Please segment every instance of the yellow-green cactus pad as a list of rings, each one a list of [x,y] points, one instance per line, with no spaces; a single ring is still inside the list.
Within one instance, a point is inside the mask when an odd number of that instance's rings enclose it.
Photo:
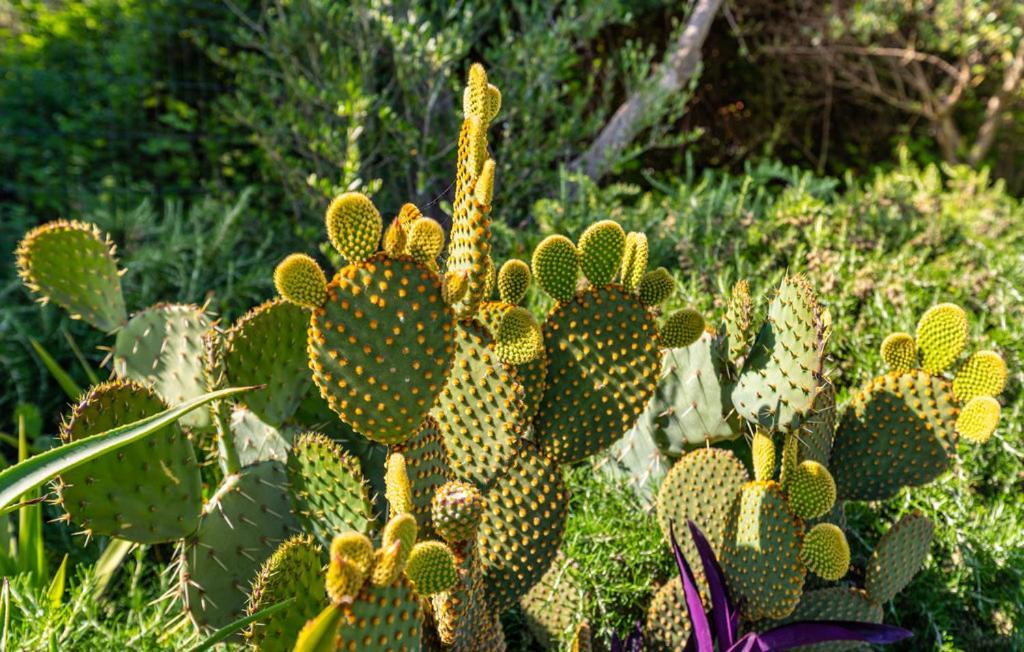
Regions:
[[[388,652],[421,650],[423,611],[419,600],[409,581],[402,576],[396,581],[386,586],[377,586],[367,583],[351,604],[342,606],[345,614],[338,632],[336,649],[354,652]]]
[[[466,116],[476,116],[482,119],[488,119],[492,112],[491,99],[488,92],[489,85],[485,69],[481,64],[477,63],[471,65],[467,78],[463,99],[463,110]]]
[[[383,250],[388,256],[393,257],[401,255],[406,252],[407,238],[406,230],[397,217],[391,223],[385,231],[383,239]]]
[[[510,607],[535,584],[547,570],[557,553],[568,516],[569,495],[558,464],[535,449],[531,442],[521,441],[511,463],[486,492],[487,509],[482,520],[478,538],[489,604],[499,613]]]
[[[800,558],[810,572],[828,581],[835,581],[844,577],[849,569],[851,552],[845,535],[841,529],[831,523],[819,523],[811,528],[804,537],[802,544]]]
[[[515,454],[516,443],[524,434],[524,390],[515,373],[515,368],[500,362],[488,331],[476,321],[461,322],[457,327],[453,368],[438,399],[434,414],[443,435],[449,458],[449,465],[457,479],[470,481],[479,487],[489,486],[495,475],[505,472]]]
[[[620,269],[625,247],[626,234],[619,224],[611,220],[602,220],[585,229],[579,240],[578,249],[580,264],[583,274],[593,285],[602,286],[611,283]]]
[[[845,500],[877,500],[892,497],[902,486],[918,486],[931,481],[947,469],[950,457],[955,451],[956,437],[954,426],[958,411],[952,401],[950,383],[918,369],[904,374],[892,373],[873,379],[853,397],[842,418],[835,437],[830,465],[837,485],[839,497]]]
[[[358,432],[370,439],[388,444],[400,443],[415,434],[446,380],[454,351],[454,316],[442,297],[440,280],[434,272],[409,258],[392,259],[379,254],[363,263],[342,268],[328,286],[328,300],[323,307],[313,311],[308,334],[308,353],[314,381],[333,410]]]
[[[543,334],[532,313],[524,308],[514,306],[505,311],[495,334],[495,353],[502,362],[516,366],[525,364],[543,355],[544,349]]]
[[[724,318],[725,332],[728,342],[727,356],[735,363],[741,357],[747,354],[752,336],[752,328],[753,306],[747,281],[741,279],[734,284],[730,294],[727,310]]]
[[[448,465],[446,448],[438,424],[432,417],[427,416],[418,434],[403,444],[391,448],[392,453],[401,453],[405,459],[411,488],[411,513],[415,515],[422,538],[428,538],[434,534],[431,518],[431,502],[437,489],[452,479],[453,475]]]
[[[970,442],[977,444],[983,444],[989,440],[997,427],[1001,412],[1001,407],[997,399],[987,396],[978,396],[969,400],[963,408],[956,421],[955,427],[958,433]]]
[[[299,437],[295,442],[287,463],[292,508],[305,529],[313,533],[321,543],[326,545],[334,535],[349,531],[368,531],[372,518],[370,503],[358,460],[344,452],[336,442],[320,434],[308,433]]]
[[[666,318],[661,328],[661,344],[668,348],[679,348],[686,347],[697,341],[705,331],[705,321],[699,312],[689,307],[675,312]]]
[[[620,276],[623,285],[629,292],[636,292],[643,277],[647,270],[649,250],[647,235],[641,232],[630,232],[626,237]]]
[[[524,390],[523,400],[525,407],[523,418],[526,422],[530,422],[537,412],[545,392],[547,371],[547,359],[545,354],[542,350],[538,356],[524,364],[515,367],[515,374]],[[483,302],[479,308],[477,319],[486,327],[493,338],[496,334],[505,313],[514,306],[508,303],[497,301]]]
[[[468,276],[463,272],[453,271],[449,271],[444,275],[442,292],[444,302],[449,305],[453,305],[459,302],[465,297],[469,287]]]
[[[888,335],[882,342],[880,349],[881,356],[890,371],[903,373],[909,371],[916,366],[917,356],[917,345],[912,336],[904,332],[898,332]]]
[[[966,344],[968,333],[968,327],[966,315],[962,308],[954,304],[944,303],[932,307],[924,313],[918,323],[916,333],[917,345],[921,353],[922,366],[925,371],[935,374],[944,371],[957,359]]]
[[[825,466],[813,460],[805,460],[796,466],[791,478],[788,479],[786,490],[790,508],[794,514],[800,518],[807,520],[816,518],[828,512],[834,504],[836,499],[836,486],[831,474]]]
[[[533,274],[542,290],[559,302],[568,302],[574,297],[579,269],[579,255],[573,242],[562,235],[551,235],[541,242],[534,251],[532,258],[532,268]]]
[[[374,562],[374,551],[372,543],[366,535],[360,532],[351,531],[335,535],[330,544],[330,558],[341,557],[349,560],[351,565],[363,580],[367,578]]]
[[[206,351],[204,336],[211,327],[211,321],[201,308],[190,305],[158,304],[137,314],[118,332],[113,349],[113,362],[115,374],[119,377],[134,380],[154,388],[159,396],[170,406],[175,406],[209,392],[204,364]],[[210,412],[196,409],[181,419],[181,424],[196,428],[206,428],[211,426]]]
[[[434,261],[443,249],[445,237],[444,231],[440,224],[431,218],[422,218],[411,223],[408,229],[407,251],[415,259],[424,263]]]
[[[276,290],[282,298],[298,306],[311,309],[321,306],[326,299],[326,278],[323,271],[314,259],[305,254],[293,253],[287,257],[275,268],[273,279]]]
[[[306,354],[306,332],[309,322],[309,313],[296,305],[282,300],[273,300],[253,309],[241,318],[227,331],[221,357],[226,381],[230,386],[265,385],[260,389],[248,392],[239,399],[265,423],[279,427],[294,414],[300,402],[312,385]]]
[[[65,309],[75,318],[81,318],[103,331],[111,331],[126,323],[127,316],[115,254],[115,246],[95,225],[74,221],[59,220],[42,225],[29,231],[20,242],[16,252],[17,270],[25,285],[45,301],[52,301]]]
[[[520,598],[519,604],[528,628],[542,648],[548,650],[560,649],[560,645],[569,641],[582,616],[584,605],[584,596],[578,584],[570,574],[568,560],[560,552],[547,571],[533,588]]]
[[[786,617],[796,608],[801,596],[806,570],[799,557],[804,528],[802,522],[791,513],[778,482],[753,481],[744,486],[735,509],[735,529],[730,528],[723,545],[722,564],[731,595],[742,603],[742,612],[748,619],[769,618],[777,619]]]
[[[755,480],[774,480],[776,465],[776,448],[771,434],[759,428],[753,436],[751,445],[754,475]]]
[[[327,604],[320,574],[321,564],[321,549],[308,536],[297,535],[284,542],[262,566],[253,583],[246,610],[247,616],[288,599],[294,600],[287,609],[275,612],[250,624],[243,633],[248,645],[261,652],[291,652],[293,643],[306,622],[315,617]]]
[[[878,543],[865,568],[865,588],[872,602],[879,604],[883,604],[891,600],[907,586],[920,569],[928,553],[934,530],[934,524],[919,512],[906,515],[894,524]]]
[[[548,371],[545,395],[535,421],[536,438],[546,453],[558,462],[575,462],[606,448],[621,437],[635,423],[655,390],[660,372],[661,358],[657,345],[658,333],[652,316],[635,296],[615,285],[587,288],[568,301],[554,307],[543,324]]]
[[[386,496],[391,516],[412,512],[412,494],[405,457],[402,453],[393,451],[388,454],[386,463],[385,478]]]
[[[690,637],[691,629],[681,577],[675,576],[657,591],[648,609],[644,631],[644,649],[654,652],[676,652],[685,649]]]
[[[784,492],[788,490],[788,485],[797,468],[799,461],[799,438],[795,430],[783,434],[784,441],[780,461],[779,480]]]
[[[637,291],[641,303],[646,306],[655,306],[659,305],[669,298],[675,292],[676,286],[675,281],[668,270],[663,267],[645,273],[638,286]]]
[[[809,621],[844,621],[874,623],[882,623],[883,617],[882,607],[871,602],[864,591],[857,588],[842,586],[837,586],[808,591],[803,594],[797,607],[787,618],[772,624],[777,625]],[[840,652],[863,649],[863,644],[859,642],[832,642],[800,648],[807,651],[826,652]]]
[[[59,499],[71,521],[86,532],[94,535],[113,536],[134,542],[147,544],[177,540],[193,532],[199,523],[202,501],[199,465],[191,443],[177,423],[172,423],[151,436],[93,460],[61,475],[58,483]],[[166,409],[166,405],[152,390],[132,382],[114,381],[92,387],[73,409],[61,428],[61,440],[66,443],[94,435],[156,414]]]
[[[244,614],[249,586],[263,563],[283,542],[296,533],[298,525],[292,514],[287,493],[287,474],[279,462],[263,462],[226,477],[217,491],[205,505],[198,530],[185,541],[180,562],[181,599],[190,618],[196,626],[217,629],[232,622]]]
[[[503,264],[498,274],[497,283],[499,296],[502,302],[517,305],[521,303],[526,294],[532,279],[530,268],[524,261],[516,259],[510,259]]]
[[[818,381],[822,370],[825,326],[825,322],[813,291],[807,281],[801,277],[786,277],[770,307],[767,320],[757,335],[732,394],[732,400],[738,413],[750,422],[759,424],[770,429],[791,429],[808,415],[817,395]]]
[[[359,263],[369,258],[375,252],[382,233],[383,225],[382,217],[370,199],[360,192],[347,192],[335,198],[328,207],[325,218],[327,235],[334,248],[350,263]]]
[[[417,538],[418,532],[415,517],[409,513],[395,515],[386,523],[381,536],[381,548],[386,550],[396,543],[400,543],[396,560],[399,570],[403,570]]]
[[[1006,363],[1000,355],[993,351],[980,351],[971,355],[968,359],[958,370],[953,382],[953,391],[957,401],[966,402],[977,396],[995,397],[999,395],[1004,389],[1008,374]]]
[[[459,481],[451,481],[439,488],[433,497],[431,511],[434,528],[442,538],[451,543],[470,542],[474,540],[486,506],[484,498],[478,489],[470,483]]]
[[[373,568],[370,577],[370,583],[375,586],[386,586],[398,579],[404,569],[405,556],[402,552],[402,542],[394,539],[389,546],[382,547],[375,552]]]
[[[411,581],[418,595],[423,597],[449,590],[457,582],[457,573],[453,556],[451,550],[443,543],[436,541],[419,542],[414,546],[407,560],[405,570],[406,577]]]
[[[339,605],[351,602],[362,588],[366,581],[367,576],[359,571],[350,559],[342,555],[332,555],[328,564],[325,575],[324,584],[328,596],[332,604]]]

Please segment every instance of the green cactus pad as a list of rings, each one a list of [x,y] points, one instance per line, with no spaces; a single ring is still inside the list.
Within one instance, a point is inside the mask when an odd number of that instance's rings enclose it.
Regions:
[[[794,610],[800,599],[806,571],[800,559],[801,542],[804,534],[804,525],[790,511],[779,484],[771,481],[754,481],[745,485],[735,509],[735,530],[730,530],[724,541],[721,560],[731,595],[740,601],[742,613],[749,619],[770,618],[775,619],[784,618]]]
[[[974,444],[983,444],[990,439],[998,425],[1001,412],[1001,405],[996,399],[988,396],[977,396],[966,402],[955,423],[956,430],[963,438]]]
[[[776,449],[772,435],[759,428],[753,435],[751,446],[754,475],[754,480],[771,480],[775,478],[776,460]]]
[[[338,196],[330,203],[325,216],[326,229],[329,240],[336,250],[350,263],[359,263],[370,257],[376,249],[383,227],[382,218],[369,198],[359,192],[349,192]]]
[[[368,438],[387,444],[401,443],[414,434],[443,386],[453,357],[454,319],[451,310],[442,300],[440,280],[434,272],[409,258],[394,259],[378,254],[363,263],[342,268],[328,286],[328,299],[324,307],[313,311],[309,329],[308,354],[314,380],[333,410],[356,430]]]
[[[918,323],[916,333],[916,341],[921,354],[922,368],[929,373],[940,373],[949,367],[958,357],[966,344],[968,333],[968,327],[966,315],[962,308],[954,304],[946,303],[933,306],[923,314]]]
[[[431,517],[431,503],[436,490],[450,480],[453,476],[447,460],[447,451],[439,427],[434,419],[428,416],[424,421],[418,434],[403,444],[391,448],[392,452],[401,453],[405,458],[411,489],[412,512],[416,518],[420,531],[420,539],[430,538],[434,533]]]
[[[602,286],[611,283],[620,269],[624,252],[626,235],[621,226],[612,220],[603,220],[592,225],[585,230],[579,239],[578,248],[581,269],[585,277],[595,286]]]
[[[637,288],[637,294],[642,304],[646,306],[656,306],[661,304],[673,294],[676,288],[676,283],[670,272],[662,266],[646,273],[642,278]]]
[[[326,299],[326,278],[323,271],[313,258],[307,255],[295,253],[288,256],[275,268],[273,279],[276,290],[282,298],[297,306],[313,309],[322,305]]]
[[[65,309],[75,318],[81,318],[103,331],[112,331],[125,323],[127,316],[113,243],[93,225],[75,221],[60,220],[42,225],[28,232],[19,244],[15,255],[18,272],[25,285],[45,301],[52,301]]]
[[[705,331],[705,322],[700,313],[693,309],[687,308],[675,312],[664,320],[661,330],[661,341],[663,346],[673,348],[680,348],[689,346],[699,339]]]
[[[226,333],[222,358],[227,383],[232,386],[266,385],[239,397],[241,401],[265,423],[278,427],[292,416],[311,385],[310,373],[306,353],[306,331],[309,324],[309,312],[285,300],[273,300],[253,309],[237,321]]]
[[[894,524],[878,543],[865,568],[865,588],[871,601],[877,604],[883,604],[891,600],[906,587],[921,568],[929,550],[934,530],[934,523],[918,512],[906,515]]]
[[[499,613],[510,607],[535,584],[547,570],[557,553],[568,516],[569,494],[557,464],[536,450],[530,442],[522,441],[504,472],[485,494],[487,508],[482,519],[478,538],[490,606]]]
[[[263,462],[226,477],[214,495],[205,506],[198,530],[186,540],[180,561],[180,578],[181,598],[189,617],[197,627],[219,629],[243,615],[249,588],[264,561],[286,540],[296,532],[298,525],[291,512],[289,503],[286,471],[280,462]]]
[[[344,605],[345,617],[338,631],[337,649],[364,652],[393,652],[401,650],[420,650],[423,614],[420,602],[409,581],[402,576],[398,581],[382,587],[366,583],[351,605]]]
[[[514,305],[520,304],[525,296],[533,277],[529,267],[524,261],[516,259],[510,259],[503,264],[498,274],[497,283],[499,295],[502,302]]]
[[[327,545],[334,535],[349,531],[368,532],[372,519],[371,507],[358,461],[343,451],[337,443],[320,434],[308,433],[300,436],[294,443],[288,462],[288,475],[292,505],[299,520],[305,529],[312,532],[322,544]]]
[[[834,386],[827,377],[823,377],[820,382],[816,398],[809,414],[801,423],[795,434],[799,445],[798,450],[799,460],[811,460],[827,466],[831,457],[831,453],[833,442],[835,436],[837,412]]]
[[[851,587],[837,586],[808,591],[803,594],[797,607],[789,616],[781,621],[773,621],[769,626],[808,621],[846,621],[882,624],[883,612],[881,606],[872,603],[863,590]],[[804,652],[842,652],[850,650],[864,649],[861,642],[831,642],[810,646],[795,648]]]
[[[423,263],[433,263],[444,248],[445,235],[444,230],[438,222],[430,218],[423,218],[414,221],[409,226],[407,232],[408,237],[406,247],[407,252],[416,260]]]
[[[134,380],[153,387],[159,396],[171,407],[199,396],[208,391],[204,362],[206,358],[204,337],[212,324],[201,308],[189,305],[158,304],[135,315],[117,334],[113,350],[114,372],[119,377]],[[211,416],[208,410],[195,410],[181,419],[181,424],[195,428],[211,427]]]
[[[291,652],[293,644],[305,623],[316,616],[327,604],[321,574],[321,548],[313,543],[310,537],[303,535],[296,535],[283,543],[263,565],[253,582],[246,610],[247,616],[293,597],[293,603],[284,610],[276,612],[249,625],[243,634],[247,642],[252,648],[261,652]]]
[[[233,435],[240,465],[244,467],[265,461],[278,461],[284,463],[287,459],[293,436],[292,428],[279,429],[262,422],[259,417],[243,406],[233,406],[229,426]]]
[[[980,351],[971,355],[965,363],[958,369],[953,382],[953,391],[957,400],[964,403],[978,396],[993,397],[998,396],[1004,389],[1008,375],[1007,364],[1000,355],[993,351]]]
[[[624,253],[620,273],[621,282],[628,291],[635,293],[646,271],[649,254],[649,248],[646,234],[639,232],[629,232],[626,237]]]
[[[59,482],[60,501],[72,522],[91,534],[117,537],[139,543],[152,543],[172,541],[186,536],[198,526],[202,502],[199,464],[190,442],[177,423],[172,423],[149,437],[97,458],[61,476]],[[164,402],[149,389],[131,382],[114,381],[93,387],[73,409],[61,430],[61,438],[65,443],[103,432],[158,413],[166,409]]]
[[[791,429],[810,412],[817,394],[818,378],[822,369],[824,338],[824,324],[814,293],[806,281],[800,277],[789,277],[784,280],[778,294],[771,304],[767,320],[758,334],[732,394],[732,400],[738,413],[749,421],[771,429]]]
[[[547,571],[533,588],[520,598],[519,604],[528,628],[542,648],[548,650],[560,649],[560,644],[568,642],[581,618],[584,605],[584,596],[578,585],[568,571],[568,562],[560,552]]]
[[[952,401],[950,384],[945,380],[918,369],[904,374],[891,373],[872,380],[854,396],[844,414],[836,433],[830,465],[837,485],[839,497],[848,500],[876,500],[891,497],[903,486],[918,486],[929,482],[946,470],[956,443],[954,428],[957,410]]]
[[[699,576],[703,575],[699,556],[691,538],[685,534],[688,520],[693,520],[704,534],[713,550],[720,556],[734,507],[740,496],[743,485],[749,480],[747,470],[739,459],[729,451],[713,448],[702,448],[687,454],[672,467],[661,486],[657,500],[657,519],[665,539],[669,540],[670,526],[674,527],[680,547],[691,566]]]
[[[532,313],[524,308],[514,306],[505,311],[497,330],[494,334],[495,352],[501,361],[516,366],[527,363],[544,355],[544,344],[541,330]]]
[[[603,287],[591,287],[581,292],[570,301],[556,306],[548,316],[543,326],[548,367],[548,379],[544,397],[535,421],[536,437],[545,453],[559,462],[575,462],[608,447],[634,425],[656,388],[661,364],[657,343],[657,330],[653,318],[634,296],[615,285]]]
[[[436,491],[431,503],[431,518],[436,530],[440,536],[450,543],[464,543],[474,541],[486,507],[485,501],[480,491],[472,484],[460,481],[452,481],[445,484]]]
[[[575,246],[568,238],[560,235],[553,235],[548,237],[537,246],[532,256],[532,268],[533,274],[542,290],[558,302],[569,302],[574,297],[579,269],[579,256]]]
[[[654,652],[676,652],[685,648],[690,637],[691,627],[681,580],[677,575],[660,588],[656,593],[648,609],[644,634],[644,649]]]
[[[787,483],[786,488],[787,498],[791,511],[800,518],[806,520],[820,517],[829,511],[835,503],[836,495],[836,486],[834,480],[826,467],[819,463],[812,460],[805,460],[797,465]]]
[[[602,474],[616,482],[622,482],[628,486],[638,498],[645,509],[653,508],[657,491],[672,464],[672,459],[665,455],[654,441],[651,424],[645,424],[646,410],[637,425],[611,446],[604,454],[595,459],[595,466]]]
[[[730,294],[727,310],[724,318],[725,334],[728,341],[727,352],[729,358],[734,364],[743,356],[747,354],[752,336],[752,328],[753,306],[747,281],[740,280],[735,283]]]
[[[407,577],[413,584],[419,597],[424,597],[446,591],[453,587],[457,580],[457,572],[454,559],[451,551],[446,545],[438,541],[425,541],[416,544],[409,555],[406,564],[405,573]]]
[[[524,422],[530,422],[537,413],[544,395],[547,371],[547,355],[542,351],[537,357],[516,367],[515,372],[524,390],[523,400],[525,407],[523,416]],[[492,338],[496,335],[498,327],[505,312],[512,307],[512,304],[501,302],[485,302],[480,305],[477,317],[478,321],[487,327]]]
[[[839,527],[830,523],[819,523],[811,528],[804,537],[801,548],[800,558],[809,571],[826,580],[835,581],[846,575],[850,564],[850,549],[844,533]]]
[[[438,399],[434,413],[443,435],[451,469],[457,478],[471,482],[482,489],[489,486],[496,474],[505,472],[515,454],[517,441],[523,436],[524,416],[524,388],[519,382],[514,368],[500,362],[494,350],[494,345],[485,327],[474,321],[460,323],[456,328],[455,353],[451,373]]]
[[[916,365],[917,357],[917,346],[912,336],[903,332],[889,334],[883,341],[880,348],[880,355],[890,371],[903,373],[909,371]]]

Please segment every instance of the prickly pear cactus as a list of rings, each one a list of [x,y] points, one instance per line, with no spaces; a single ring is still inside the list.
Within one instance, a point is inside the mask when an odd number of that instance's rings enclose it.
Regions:
[[[288,608],[253,623],[245,630],[244,637],[252,648],[261,652],[290,652],[293,648],[293,642],[306,622],[316,616],[327,604],[321,573],[321,562],[322,550],[309,536],[296,535],[283,543],[263,565],[253,582],[246,609],[248,616],[290,598],[295,600]]]

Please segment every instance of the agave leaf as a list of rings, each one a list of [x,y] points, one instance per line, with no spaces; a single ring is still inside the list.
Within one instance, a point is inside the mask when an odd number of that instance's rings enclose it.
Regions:
[[[889,625],[846,621],[805,621],[781,626],[762,633],[750,633],[741,638],[728,652],[736,652],[755,650],[762,652],[776,652],[813,644],[838,641],[858,641],[878,645],[890,644],[911,637],[913,633],[902,628]]]
[[[334,605],[328,605],[314,620],[309,622],[300,633],[294,647],[294,652],[324,652],[335,649],[338,629],[344,613],[340,608]]]
[[[717,641],[720,648],[727,649],[734,644],[736,614],[730,605],[725,586],[724,574],[710,545],[698,527],[692,520],[688,520],[689,529],[702,562],[711,600],[712,613]]]
[[[240,618],[217,630],[203,641],[191,648],[188,652],[204,652],[218,643],[223,641],[251,623],[282,610],[292,604],[297,598],[291,597],[249,615]]]

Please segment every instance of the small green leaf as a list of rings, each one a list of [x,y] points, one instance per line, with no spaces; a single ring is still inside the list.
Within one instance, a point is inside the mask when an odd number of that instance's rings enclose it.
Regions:
[[[342,609],[330,604],[309,624],[301,631],[292,652],[330,652],[336,648],[337,632],[343,613]]]
[[[258,611],[251,615],[240,618],[219,629],[202,642],[190,649],[190,652],[204,652],[212,647],[216,644],[226,639],[251,623],[284,609],[297,599],[293,597]]]
[[[66,570],[68,558],[68,554],[65,554],[61,563],[54,575],[47,590],[47,595],[51,608],[59,608],[62,603],[66,580]]]
[[[31,344],[38,356],[67,395],[73,400],[77,400],[82,395],[83,391],[67,372],[63,369],[38,341],[33,338],[29,338]]]

